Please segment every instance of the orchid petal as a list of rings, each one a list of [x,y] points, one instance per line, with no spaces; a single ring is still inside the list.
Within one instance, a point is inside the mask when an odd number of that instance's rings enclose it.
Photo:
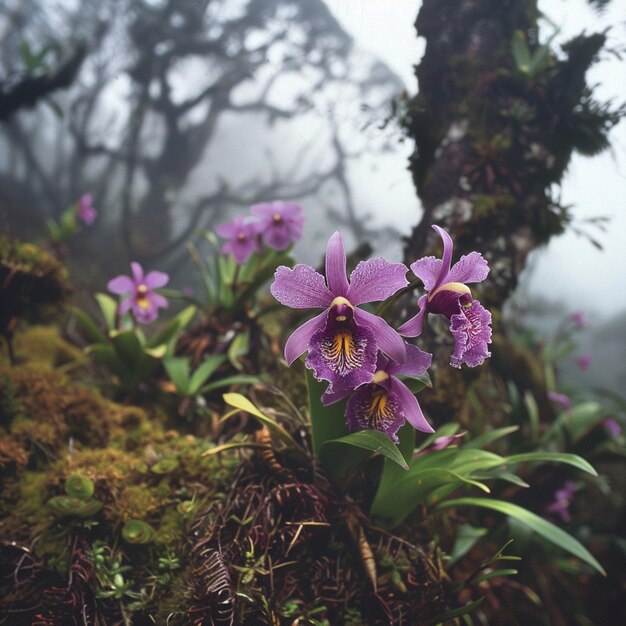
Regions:
[[[144,278],[143,282],[149,289],[153,289],[163,287],[168,283],[169,279],[169,275],[166,273],[158,271],[151,271]]]
[[[326,286],[323,276],[310,266],[302,264],[298,264],[292,269],[285,266],[278,267],[275,274],[275,279],[270,288],[272,295],[281,303],[292,308],[311,308],[320,307],[324,308],[329,307],[333,299],[333,295]]]
[[[377,258],[359,262],[350,277],[350,286],[345,297],[355,306],[363,303],[383,301],[408,285],[406,277],[407,267],[400,263],[392,263],[383,258]]]
[[[387,373],[391,375],[399,374],[409,376],[420,376],[426,372],[432,363],[432,354],[421,350],[416,346],[410,344],[406,344],[406,360],[402,363],[390,362],[386,369]]]
[[[135,288],[135,283],[130,277],[123,275],[119,275],[108,282],[107,286],[107,290],[115,294],[121,295],[131,293],[133,293]]]
[[[327,245],[326,256],[326,279],[328,287],[334,296],[340,296],[345,297],[349,288],[346,271],[346,257],[345,248],[341,236],[339,232],[335,232],[330,238]]]
[[[158,308],[168,308],[169,304],[168,300],[160,294],[155,293],[151,293],[148,297],[153,307]]]
[[[131,262],[131,268],[135,285],[141,284],[144,279],[144,274],[142,266],[137,262]]]
[[[118,308],[118,313],[120,316],[123,315],[128,312],[131,308],[134,302],[132,297],[128,297],[121,302]]]
[[[418,314],[413,317],[406,322],[398,329],[398,333],[407,337],[416,337],[422,334],[423,324],[425,316],[428,310],[428,295],[424,295],[419,298],[418,303],[419,310]]]
[[[349,396],[353,392],[353,388],[338,388],[335,386],[329,386],[329,388],[322,394],[321,399],[323,406],[327,406],[333,404],[342,400]]]
[[[474,283],[483,281],[489,273],[489,267],[487,262],[480,253],[475,251],[461,257],[459,261],[453,265],[446,279],[446,282]]]
[[[416,398],[406,385],[396,378],[392,378],[390,385],[391,391],[400,399],[406,420],[416,429],[422,432],[426,432],[430,433],[434,432],[433,427],[428,423]]]
[[[426,291],[432,291],[440,280],[442,272],[442,261],[433,256],[430,256],[419,259],[410,265],[411,270],[423,283]]]
[[[395,330],[382,318],[361,309],[354,309],[354,316],[355,320],[358,324],[367,328],[374,334],[379,349],[395,361],[402,362],[406,359],[406,353],[405,342]]]
[[[453,242],[449,234],[443,229],[436,225],[431,226],[441,237],[443,244],[442,266],[439,278],[434,288],[436,288],[441,284],[448,281],[447,277],[450,271],[452,255],[453,255]]]
[[[306,322],[296,329],[287,340],[284,351],[285,359],[289,366],[301,355],[307,350],[312,334],[324,326],[326,321],[327,312],[325,311]]]

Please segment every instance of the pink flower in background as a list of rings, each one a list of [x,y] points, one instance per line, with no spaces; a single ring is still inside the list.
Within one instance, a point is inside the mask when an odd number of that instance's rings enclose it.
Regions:
[[[620,424],[616,420],[612,418],[607,418],[603,423],[603,425],[608,432],[614,437],[620,436],[622,431]]]
[[[550,513],[558,514],[564,522],[569,522],[571,518],[569,507],[577,488],[576,484],[572,481],[567,481],[561,489],[557,490],[554,494],[554,501],[546,507],[546,511]]]
[[[232,222],[228,222],[218,225],[216,229],[217,233],[220,237],[231,240],[224,243],[222,247],[222,253],[227,254],[232,253],[237,262],[241,264],[246,262],[253,252],[260,251],[261,247],[258,240],[257,233],[257,224],[241,216],[236,216]]]
[[[579,369],[583,371],[587,371],[588,370],[592,360],[591,352],[586,352],[579,356],[574,359],[575,362]]]
[[[571,409],[571,402],[568,396],[564,394],[554,391],[548,391],[547,395],[550,400],[559,405],[564,409],[567,410]]]
[[[276,250],[285,250],[294,242],[302,237],[302,228],[304,219],[300,205],[279,201],[272,202],[255,204],[250,209],[251,214],[259,218],[257,225],[257,231],[261,236],[265,244],[269,247]]]
[[[579,330],[583,330],[588,327],[588,323],[587,314],[582,310],[575,310],[569,317],[569,319],[574,326]]]
[[[158,308],[166,308],[170,305],[165,297],[153,290],[165,286],[169,280],[168,274],[158,271],[152,271],[145,275],[140,264],[136,262],[131,262],[132,277],[121,275],[110,280],[107,287],[110,292],[124,296],[118,308],[118,313],[122,315],[131,310],[137,322],[147,324],[158,318]]]
[[[91,194],[87,193],[81,196],[78,201],[76,207],[76,213],[79,219],[86,225],[91,225],[95,220],[97,216],[97,210],[93,207]]]

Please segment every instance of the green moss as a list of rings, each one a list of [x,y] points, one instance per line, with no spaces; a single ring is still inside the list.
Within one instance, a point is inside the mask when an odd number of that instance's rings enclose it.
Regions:
[[[35,363],[52,368],[58,367],[70,363],[86,363],[87,359],[81,350],[64,340],[60,335],[58,328],[51,326],[35,326],[16,334],[13,344],[16,356],[20,363]]]
[[[158,494],[158,490],[142,484],[130,486],[123,489],[107,509],[107,516],[113,523],[126,522],[135,519],[141,519],[145,520],[149,519],[153,513],[163,506],[163,498]]]
[[[183,540],[185,523],[184,518],[174,507],[166,509],[160,520],[160,524],[155,538],[156,544],[175,546],[180,544]]]

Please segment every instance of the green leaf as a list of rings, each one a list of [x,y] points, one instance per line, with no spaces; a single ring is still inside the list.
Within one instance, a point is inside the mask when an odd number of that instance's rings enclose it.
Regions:
[[[112,346],[108,344],[97,343],[87,347],[86,352],[92,357],[94,361],[103,364],[122,381],[130,379],[131,373],[128,367],[119,358]]]
[[[196,369],[191,377],[188,390],[191,395],[194,395],[198,393],[200,389],[226,359],[223,355],[208,355],[201,365]]]
[[[451,554],[447,564],[451,565],[455,563],[467,553],[476,543],[479,539],[487,534],[487,529],[474,527],[469,524],[462,524],[459,528]]]
[[[548,541],[572,554],[588,564],[606,577],[606,572],[592,554],[576,539],[558,527],[528,510],[509,502],[493,499],[466,497],[446,501],[439,504],[436,508],[440,510],[457,506],[475,506],[490,509],[512,517],[528,527]]]
[[[474,472],[472,475],[473,478],[479,480],[503,480],[505,481],[523,488],[529,488],[530,485],[517,475],[511,472],[503,471],[500,467],[480,472]]]
[[[417,377],[405,378],[401,377],[403,382],[410,390],[414,395],[420,392],[425,388],[431,388],[432,384],[430,376],[428,372],[425,373]]]
[[[529,74],[530,72],[531,58],[530,53],[524,32],[520,30],[516,30],[513,35],[512,50],[513,56],[515,60],[518,71],[525,74]]]
[[[89,315],[85,311],[75,306],[72,310],[79,324],[85,332],[88,338],[92,341],[105,344],[109,341],[104,333]]]
[[[177,392],[182,395],[192,395],[190,381],[190,368],[189,359],[185,357],[171,357],[163,360],[163,365],[170,379],[176,388]]]
[[[423,450],[437,439],[443,436],[451,436],[457,433],[460,428],[460,425],[456,423],[448,423],[439,428],[436,432],[431,434],[422,441],[416,449],[416,452]]]
[[[110,332],[116,329],[116,314],[118,305],[115,299],[106,294],[98,293],[95,296],[104,318],[107,329]]]
[[[504,569],[495,570],[487,572],[481,575],[472,580],[475,584],[492,579],[498,577],[505,576],[509,576],[518,574],[518,570],[511,568],[502,568]]]
[[[587,402],[576,405],[571,409],[560,414],[545,434],[543,439],[546,443],[561,438],[565,440],[563,443],[569,446],[576,442],[585,435],[604,418],[604,412],[602,406],[596,402]]]
[[[281,441],[290,449],[300,456],[307,458],[302,449],[285,429],[273,419],[267,416],[258,409],[251,401],[241,394],[235,393],[227,393],[222,395],[226,404],[238,410],[247,412],[257,418],[262,424],[267,426],[271,434]]]
[[[250,337],[249,332],[240,332],[235,335],[228,348],[227,352],[230,363],[238,370],[242,370],[244,366],[239,359],[248,354],[250,346]]]
[[[361,430],[363,431],[354,432],[339,438],[326,441],[323,445],[320,452],[320,459],[332,462],[332,459],[336,453],[340,457],[343,453],[340,448],[339,454],[336,451],[336,446],[352,446],[380,454],[393,461],[406,470],[408,466],[404,458],[396,445],[391,442],[388,436],[381,432],[373,430]]]
[[[402,466],[390,459],[385,458],[383,464],[383,469],[376,493],[375,500],[379,492],[383,496],[393,491],[398,480],[403,477],[405,471]],[[408,422],[398,430],[399,443],[398,448],[404,459],[411,459],[415,447],[416,431]]]
[[[394,489],[383,493],[377,492],[370,511],[371,515],[381,519],[385,526],[390,529],[396,527],[418,506],[425,503],[428,496],[433,492],[444,486],[455,488],[465,483],[479,488],[489,493],[489,488],[477,481],[470,479],[448,469],[440,467],[436,467],[415,471],[409,470],[396,485]]]
[[[473,438],[463,445],[465,449],[472,448],[483,448],[487,446],[491,443],[510,434],[519,430],[519,426],[510,426],[493,430]]]
[[[119,358],[132,370],[136,367],[143,355],[143,347],[139,339],[132,329],[113,333],[110,338],[113,346]]]
[[[504,463],[509,464],[528,462],[558,462],[567,464],[573,466],[594,476],[598,476],[596,470],[584,459],[577,455],[568,453],[550,452],[533,452],[514,455],[504,458]]]
[[[320,452],[322,446],[326,441],[342,437],[348,433],[345,423],[345,403],[344,401],[328,406],[323,406],[321,402],[321,397],[325,390],[326,385],[316,380],[311,371],[307,369],[306,376],[310,414],[311,418],[311,433],[313,453],[318,459]]]
[[[200,389],[199,393],[207,393],[222,388],[238,384],[255,384],[260,382],[260,380],[257,376],[243,375],[234,375],[209,383]]]
[[[458,617],[468,614],[480,606],[484,600],[484,596],[475,601],[470,602],[461,607],[444,612],[439,615],[435,618],[430,623],[434,622],[441,625]]]
[[[190,305],[181,311],[164,326],[160,331],[156,333],[146,342],[146,346],[151,349],[159,346],[163,344],[170,344],[175,338],[178,332],[185,328],[192,320],[196,312],[196,306]]]

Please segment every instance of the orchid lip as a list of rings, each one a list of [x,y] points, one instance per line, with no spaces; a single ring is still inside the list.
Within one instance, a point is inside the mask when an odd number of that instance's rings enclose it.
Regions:
[[[452,291],[463,294],[471,294],[471,290],[464,283],[456,282],[451,282],[440,286],[430,293],[428,297],[428,301],[431,301],[435,295],[444,290],[448,291]]]

